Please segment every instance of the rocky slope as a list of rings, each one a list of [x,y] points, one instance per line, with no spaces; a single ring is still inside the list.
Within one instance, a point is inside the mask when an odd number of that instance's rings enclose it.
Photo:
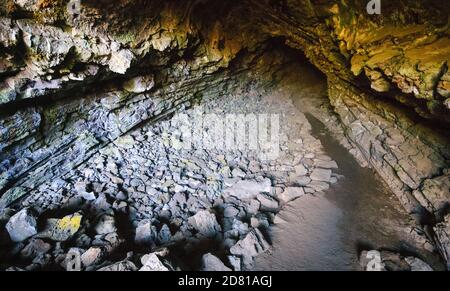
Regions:
[[[98,198],[94,193],[113,192],[118,195],[118,190],[90,189],[96,185],[75,184],[67,188],[67,180],[81,169],[90,172],[88,162],[117,146],[127,148],[130,136],[138,129],[148,127],[158,130],[162,119],[211,96],[228,96],[239,83],[240,72],[253,70],[257,79],[265,70],[258,55],[273,49],[273,41],[300,51],[327,76],[330,102],[346,137],[342,142],[363,164],[373,168],[383,179],[415,220],[420,238],[428,250],[438,252],[444,261],[450,261],[450,229],[448,213],[450,180],[449,163],[450,150],[448,137],[450,101],[448,64],[450,53],[449,5],[443,1],[420,1],[406,0],[383,3],[382,15],[368,15],[365,10],[366,1],[311,1],[307,0],[263,1],[250,0],[238,1],[193,0],[189,1],[86,1],[3,0],[0,4],[0,201],[5,224],[11,215],[31,226],[33,215],[21,209],[31,206],[41,214],[49,209],[62,207],[67,201],[47,202],[45,193],[62,193],[53,197],[71,197],[63,193],[75,190],[88,198]],[[114,172],[120,170],[111,165],[112,183],[121,187],[126,182]],[[77,230],[80,223],[76,215],[65,219]],[[36,240],[32,248],[47,249],[46,241]],[[108,238],[112,246],[121,240]],[[150,146],[144,156],[153,154]],[[167,201],[158,201],[161,208]],[[108,159],[101,163],[109,167]],[[121,202],[117,202],[117,212],[121,207]],[[48,204],[39,205],[39,199]],[[141,156],[132,151],[131,156]],[[122,264],[118,268],[130,268]]]

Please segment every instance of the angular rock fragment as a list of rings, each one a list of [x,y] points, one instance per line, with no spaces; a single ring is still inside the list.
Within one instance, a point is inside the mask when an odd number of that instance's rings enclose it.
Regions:
[[[33,216],[28,208],[25,208],[20,211],[11,217],[7,224],[6,223],[6,228],[12,241],[16,242],[20,242],[25,240],[28,238],[37,234],[37,223],[35,217]]]
[[[289,202],[298,198],[304,195],[305,194],[303,188],[301,187],[286,187],[283,192],[279,195],[279,199],[285,203]]]
[[[411,266],[411,271],[433,271],[433,269],[426,263],[420,259],[415,257],[405,257],[406,262]]]
[[[207,237],[215,237],[220,231],[221,233],[221,228],[217,221],[216,216],[212,213],[206,210],[201,210],[193,216],[189,217],[188,221],[189,225],[197,231],[201,235]]]
[[[243,262],[243,268],[246,270],[251,269],[253,264],[253,258],[259,254],[267,250],[270,246],[262,234],[258,229],[252,229],[252,231],[247,234],[245,238],[237,242],[234,246],[229,249],[231,254],[242,258]]]
[[[50,250],[52,246],[48,243],[47,243],[40,239],[31,239],[29,243],[24,248],[21,252],[21,256],[25,258],[34,258],[38,256],[42,255],[46,253]]]
[[[331,177],[331,170],[327,169],[315,168],[317,169],[314,169],[310,176],[310,178],[314,181],[316,181],[329,182]]]
[[[91,247],[81,255],[81,261],[83,265],[83,266],[88,267],[99,262],[101,259],[103,255],[103,251],[102,248],[98,247]]]
[[[134,55],[133,54],[130,50],[123,49],[112,53],[111,58],[108,64],[111,71],[120,74],[125,74],[128,69],[130,68],[132,60],[134,59]]]
[[[255,198],[257,194],[262,193],[271,193],[271,183],[270,179],[265,178],[260,182],[256,180],[240,180],[235,183],[224,191],[224,195],[234,196],[240,199],[250,199]]]
[[[124,260],[101,268],[96,271],[111,271],[115,272],[122,271],[137,271],[138,269],[134,263],[130,261],[126,260]]]
[[[267,195],[263,194],[258,194],[257,196],[257,200],[260,201],[260,209],[264,211],[277,212],[279,205],[278,201],[277,201],[273,198]]]
[[[116,226],[115,219],[113,216],[109,215],[102,215],[99,219],[96,226],[95,225],[95,230],[97,234],[106,234],[115,232],[117,230]]]
[[[77,233],[80,228],[82,219],[82,215],[78,213],[74,213],[76,214],[68,215],[60,219],[54,218],[48,219],[44,230],[37,235],[37,237],[42,238],[50,239],[56,241],[66,241],[73,237]]]
[[[142,93],[151,90],[154,86],[154,80],[153,75],[148,75],[146,76],[139,76],[134,78],[127,81],[123,84],[123,87],[126,91],[134,93]]]
[[[138,244],[149,245],[153,244],[156,239],[156,229],[149,220],[144,220],[139,222],[135,232],[135,242]]]
[[[138,270],[141,271],[169,271],[169,268],[165,266],[159,258],[156,253],[152,253],[150,254],[144,255],[141,259],[142,267]]]
[[[337,169],[338,167],[337,163],[334,161],[328,161],[318,160],[315,162],[315,166],[319,168],[328,169]]]
[[[225,265],[219,258],[215,256],[210,253],[203,255],[202,260],[202,265],[201,270],[204,271],[231,271],[231,269],[226,266]]]

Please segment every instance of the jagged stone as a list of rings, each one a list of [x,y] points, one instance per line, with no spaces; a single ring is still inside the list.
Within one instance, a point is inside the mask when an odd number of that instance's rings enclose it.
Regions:
[[[231,269],[225,266],[225,265],[219,258],[215,256],[210,253],[203,255],[202,260],[202,265],[201,269],[204,271],[231,271]]]
[[[129,69],[134,58],[134,56],[132,52],[128,50],[124,49],[122,49],[117,52],[113,52],[111,56],[111,58],[108,64],[110,70],[116,73],[121,74],[125,74],[128,69]]]
[[[239,241],[233,246],[230,249],[230,253],[234,255],[242,258],[243,260],[244,269],[251,269],[253,262],[253,258],[260,253],[266,251],[270,246],[264,238],[261,232],[257,229],[254,229],[246,235],[245,238]]]
[[[20,211],[12,216],[6,225],[6,230],[7,230],[12,241],[16,242],[20,242],[25,240],[37,234],[37,223],[35,217],[31,214],[30,209],[25,208]]]
[[[144,255],[141,259],[142,267],[138,270],[141,271],[169,271],[169,267],[168,269],[161,261],[155,253],[150,253],[152,254]]]
[[[42,238],[50,239],[56,241],[66,241],[73,237],[78,231],[80,229],[83,216],[78,213],[74,213],[76,214],[68,215],[60,219],[54,218],[48,219],[46,223],[45,229],[36,236]]]
[[[313,170],[310,176],[310,178],[314,181],[316,181],[329,182],[331,178],[331,170],[317,168]]]
[[[81,255],[81,261],[83,265],[83,266],[88,267],[99,262],[101,259],[103,254],[103,250],[99,247],[91,247]]]
[[[411,266],[411,271],[433,271],[433,270],[428,264],[421,260],[417,258],[413,257],[405,257],[406,262]]]
[[[257,194],[262,193],[271,193],[271,182],[269,179],[265,179],[261,182],[254,180],[241,180],[237,181],[224,191],[224,194],[227,195],[234,196],[240,199],[250,199],[255,198]]]
[[[116,225],[115,219],[113,216],[107,215],[102,215],[99,219],[95,227],[95,230],[97,234],[106,234],[115,232],[117,230]]]
[[[118,262],[101,268],[96,271],[109,271],[116,272],[121,271],[119,272],[126,271],[137,271],[138,269],[133,262],[127,260],[119,262]]]
[[[192,216],[188,219],[189,225],[197,231],[201,235],[207,237],[214,237],[221,231],[221,227],[218,223],[215,215],[206,210],[198,211],[194,216]]]
[[[135,242],[138,244],[143,244],[148,245],[153,243],[156,238],[156,230],[155,228],[149,220],[144,220],[139,222],[136,229],[135,238]]]
[[[284,189],[284,190],[279,196],[280,200],[284,202],[285,203],[289,202],[298,198],[305,194],[303,188],[299,187],[288,187]]]

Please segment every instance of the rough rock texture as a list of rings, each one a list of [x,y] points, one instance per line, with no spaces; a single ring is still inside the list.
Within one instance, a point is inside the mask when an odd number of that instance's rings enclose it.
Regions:
[[[214,191],[204,190],[210,201],[191,201],[182,195],[156,195],[156,189],[173,189],[175,194],[208,184],[208,189],[224,189],[225,198],[232,200],[237,190],[243,193],[247,211],[263,209],[270,212],[278,210],[278,201],[270,196],[274,183],[269,180],[258,180],[234,169],[229,179],[218,182],[210,177],[214,167],[198,161],[196,168],[209,169],[202,178],[194,172],[185,184],[150,185],[148,179],[131,179],[129,174],[137,169],[122,167],[123,156],[142,161],[165,144],[166,136],[147,149],[132,149],[136,142],[154,139],[146,133],[130,134],[145,126],[155,126],[153,134],[159,135],[157,124],[174,112],[188,108],[206,96],[226,96],[238,82],[229,81],[244,70],[255,67],[256,56],[272,47],[267,43],[275,40],[300,51],[327,76],[330,101],[344,130],[349,150],[382,177],[416,221],[426,237],[446,261],[450,261],[449,222],[448,214],[450,174],[449,170],[450,76],[448,65],[450,53],[448,3],[444,1],[423,1],[405,0],[384,2],[382,16],[369,16],[365,11],[366,0],[343,1],[293,0],[283,1],[255,0],[233,1],[135,1],[125,0],[103,1],[83,1],[76,8],[67,8],[67,1],[7,0],[0,3],[0,194],[0,208],[13,207],[17,210],[30,204],[40,212],[85,200],[92,201],[92,208],[120,212],[128,207],[129,199],[144,207],[137,210],[141,227],[132,236],[140,243],[164,242],[177,237],[171,228],[142,223],[142,219],[152,219],[145,208],[150,204],[164,205],[172,198],[175,204],[200,210],[213,200]],[[280,200],[286,202],[302,195],[326,189],[332,180],[333,161],[323,160],[311,174],[297,165],[292,174],[301,190],[282,189]],[[120,242],[111,226],[109,233],[101,231],[93,240],[111,252]],[[136,269],[135,263],[126,260],[102,269]],[[80,248],[91,246],[92,237],[79,240]],[[151,173],[156,178],[166,172],[157,165]],[[239,210],[227,209],[227,216],[232,217]],[[148,193],[147,197],[134,197],[134,192]],[[118,201],[110,201],[111,191]],[[173,210],[162,209],[166,215]],[[70,236],[79,230],[72,228]],[[115,186],[107,188],[106,181]],[[73,190],[79,195],[71,198]],[[246,229],[235,225],[235,229]]]

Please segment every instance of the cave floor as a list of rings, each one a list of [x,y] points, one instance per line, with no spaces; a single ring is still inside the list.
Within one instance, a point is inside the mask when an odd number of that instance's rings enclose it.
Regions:
[[[109,268],[118,262],[130,261],[138,267],[141,256],[166,246],[170,252],[157,252],[161,260],[183,270],[192,269],[231,268],[235,270],[359,270],[358,255],[362,249],[382,248],[415,250],[419,247],[412,236],[409,218],[401,209],[400,205],[371,170],[362,168],[325,128],[322,122],[331,124],[336,120],[327,107],[325,80],[306,65],[290,64],[267,70],[263,72],[250,70],[229,81],[236,83],[225,97],[204,96],[200,104],[176,113],[171,118],[137,128],[105,147],[75,170],[57,180],[49,181],[21,202],[22,207],[34,207],[44,217],[58,217],[79,211],[83,214],[83,224],[73,239],[52,247],[54,256],[63,255],[69,249],[75,249],[90,260],[82,266],[87,270]],[[261,155],[261,139],[256,150],[252,149],[249,142],[238,149],[227,148],[215,139],[217,131],[223,134],[233,121],[242,124],[243,118],[262,120],[271,120],[269,130],[272,134],[279,120],[279,153],[270,157]],[[188,138],[180,125],[180,120],[194,121],[199,116],[203,116],[203,143],[185,148]],[[47,264],[35,259],[32,264],[25,259],[20,262],[21,267],[32,269]],[[205,260],[205,253],[211,253],[225,262],[225,266]],[[102,257],[91,259],[94,247],[102,247]],[[65,260],[55,260],[54,264],[65,267]],[[45,241],[49,236],[37,235]],[[52,191],[63,187],[66,191]],[[28,243],[36,243],[36,238]]]

